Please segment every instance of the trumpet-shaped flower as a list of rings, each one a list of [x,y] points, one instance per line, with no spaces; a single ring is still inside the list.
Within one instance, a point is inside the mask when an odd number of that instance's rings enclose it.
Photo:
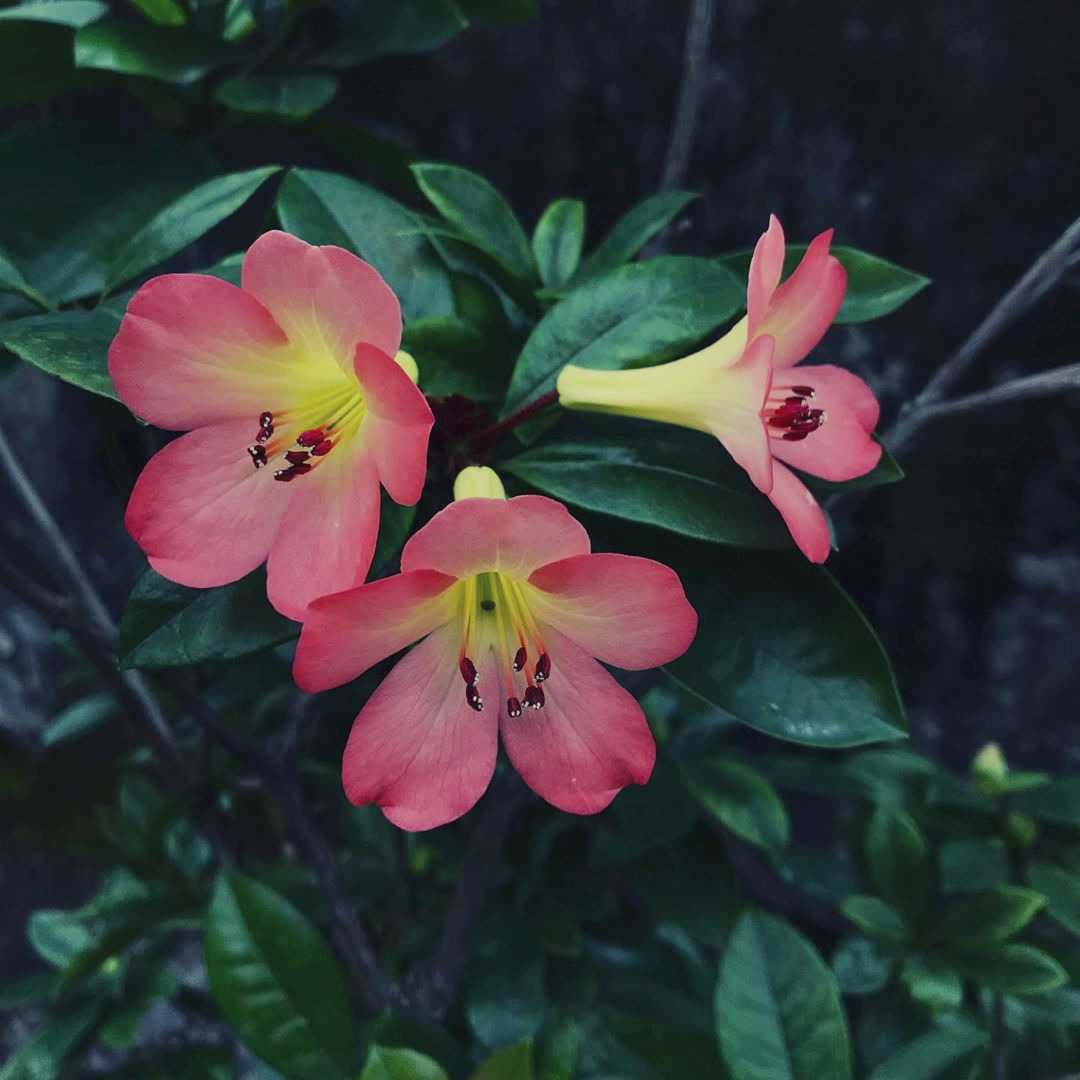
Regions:
[[[422,490],[432,413],[416,382],[415,362],[399,349],[402,324],[398,300],[377,272],[359,258],[338,247],[316,247],[276,230],[260,237],[244,256],[241,288],[203,274],[162,275],[146,283],[133,295],[109,354],[109,370],[121,400],[136,414],[158,427],[188,432],[154,455],[137,480],[126,513],[125,524],[159,574],[184,585],[207,588],[237,580],[267,560],[269,600],[280,612],[299,621],[312,599],[362,583],[371,564],[378,528],[380,482],[398,503],[415,504]]]
[[[749,270],[746,316],[718,341],[691,356],[653,367],[623,371],[595,371],[569,365],[559,375],[557,389],[562,406],[631,415],[703,431],[717,437],[760,490],[770,497],[802,552],[815,563],[825,561],[830,548],[829,528],[820,506],[789,466],[831,481],[844,481],[865,474],[876,466],[882,449],[871,437],[879,416],[878,404],[872,392],[861,379],[831,364],[796,367],[821,340],[841,306],[847,282],[843,267],[829,252],[832,230],[816,236],[793,274],[780,284],[786,246],[780,222],[772,215],[769,226],[756,245]]]
[[[689,647],[698,622],[674,570],[651,560],[615,554],[593,554],[587,533],[561,503],[537,495],[507,499],[491,469],[471,467],[458,476],[454,500],[405,544],[399,574],[315,601],[308,610],[295,656],[294,677],[301,688],[313,692],[341,685],[402,648],[420,642],[397,663],[357,716],[343,756],[343,784],[353,804],[377,803],[392,823],[414,831],[450,822],[471,809],[486,788],[495,767],[499,732],[510,760],[530,787],[553,805],[576,814],[600,812],[626,784],[647,782],[655,760],[655,745],[639,704],[594,658],[627,669],[644,669],[672,661]]]

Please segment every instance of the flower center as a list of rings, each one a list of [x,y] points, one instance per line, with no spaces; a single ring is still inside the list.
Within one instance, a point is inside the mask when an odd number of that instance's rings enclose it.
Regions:
[[[762,411],[762,416],[766,423],[770,437],[791,441],[802,441],[826,422],[826,414],[824,410],[807,405],[816,396],[813,387],[806,385],[796,385],[785,387],[774,385]]]
[[[290,482],[311,472],[336,445],[357,430],[365,415],[364,400],[357,383],[343,381],[332,388],[307,400],[299,407],[274,413],[267,409],[259,414],[256,441],[246,449],[256,470],[274,461],[282,466],[274,471],[274,480]]]
[[[520,583],[500,572],[484,572],[465,580],[461,596],[460,614],[462,638],[458,668],[465,683],[465,700],[475,711],[482,711],[485,705],[478,688],[478,670],[473,658],[488,649],[494,653],[505,693],[507,715],[512,718],[521,716],[524,708],[542,709],[545,703],[544,691],[540,685],[550,679],[552,666],[524,589]],[[529,672],[530,653],[536,657],[533,672]]]

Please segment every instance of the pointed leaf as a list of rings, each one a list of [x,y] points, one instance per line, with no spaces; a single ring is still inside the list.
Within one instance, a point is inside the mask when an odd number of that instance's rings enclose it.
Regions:
[[[888,903],[876,896],[854,895],[845,899],[841,905],[841,909],[845,916],[867,935],[877,940],[892,944],[903,942],[908,938],[908,929],[902,915]]]
[[[1055,959],[1040,949],[1025,944],[1006,944],[970,953],[949,954],[948,963],[963,976],[988,989],[1008,994],[1024,995],[1045,993],[1063,985],[1068,981],[1068,974]]]
[[[448,1080],[447,1074],[437,1062],[423,1054],[410,1049],[395,1049],[372,1045],[360,1080]]]
[[[410,55],[432,51],[449,41],[469,24],[453,0],[364,0],[363,4],[342,4],[337,6],[337,12],[342,18],[336,37],[336,43],[318,55],[317,62],[336,67],[351,67],[385,55]]]
[[[786,846],[789,832],[788,820],[784,805],[771,785],[756,771],[742,764],[717,758],[707,758],[703,760],[690,759],[684,762],[682,768],[688,786],[702,804],[722,825],[746,840],[771,852],[777,852]]]
[[[233,110],[249,114],[279,117],[296,120],[310,116],[324,107],[335,97],[338,84],[335,78],[323,75],[281,75],[277,76],[246,76],[231,78],[220,85],[215,94],[217,100]]]
[[[905,913],[918,914],[925,905],[929,893],[931,868],[926,840],[916,822],[904,810],[881,803],[875,810],[867,827],[864,843],[865,858],[870,877],[879,895]]]
[[[188,85],[196,82],[215,68],[238,58],[237,53],[213,39],[190,30],[109,18],[77,30],[75,38],[75,65],[79,68],[111,71],[122,75],[139,76],[180,85]]]
[[[963,999],[963,985],[957,973],[937,962],[931,962],[919,955],[906,959],[900,978],[915,1002],[933,1011],[959,1008]]]
[[[1029,866],[1027,873],[1029,883],[1045,897],[1049,915],[1073,933],[1080,935],[1080,875],[1048,862],[1038,861]]]
[[[986,1044],[988,1036],[967,1021],[958,1021],[934,1029],[906,1044],[880,1064],[871,1075],[871,1080],[936,1080],[947,1067]]]
[[[532,249],[543,286],[551,288],[559,288],[570,280],[579,265],[584,238],[585,220],[585,207],[583,201],[572,199],[560,199],[551,203],[542,214],[535,228],[532,239]]]
[[[5,290],[16,292],[47,311],[55,306],[28,282],[12,261],[0,249],[0,291]]]
[[[526,1040],[519,1044],[503,1049],[487,1060],[473,1076],[471,1080],[533,1080],[534,1076],[532,1040]]]
[[[1039,892],[1016,886],[1000,885],[992,889],[970,895],[961,900],[954,901],[937,924],[937,933],[950,945],[975,948],[991,943],[1000,942],[1020,932],[1045,904],[1046,898]]]
[[[30,2],[19,4],[0,10],[0,21],[19,21],[44,22],[66,27],[77,29],[92,23],[108,12],[108,6],[96,0],[36,0]]]

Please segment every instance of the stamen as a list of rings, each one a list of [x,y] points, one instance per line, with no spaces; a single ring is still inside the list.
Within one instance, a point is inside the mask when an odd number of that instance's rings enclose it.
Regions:
[[[463,679],[468,686],[472,686],[476,684],[478,680],[478,671],[473,661],[467,656],[463,656],[459,662],[459,669]]]
[[[307,448],[316,446],[325,441],[325,433],[320,429],[309,429],[300,433],[297,437],[296,441],[299,446]]]
[[[265,448],[261,445],[258,444],[247,447],[247,452],[251,457],[255,468],[259,469],[267,464],[267,457]]]
[[[815,395],[814,387],[802,385],[797,385],[789,388],[793,394],[799,395],[805,398],[813,399]]]
[[[259,425],[260,429],[256,437],[258,442],[265,442],[269,440],[274,433],[273,414],[269,411],[262,411],[259,416]]]
[[[466,686],[465,697],[468,704],[473,710],[479,712],[483,711],[484,705],[483,701],[475,685],[470,684]]]
[[[521,701],[516,697],[512,696],[507,699],[507,711],[510,718],[517,718],[521,716],[523,711]]]
[[[538,686],[529,686],[525,692],[524,702],[527,707],[538,710],[544,707],[545,701],[544,691]]]
[[[297,477],[305,474],[311,471],[312,466],[304,464],[291,464],[288,469],[279,470],[274,473],[274,479],[283,482],[290,482]]]
[[[311,454],[315,456],[323,456],[330,452],[335,444],[329,439],[324,439],[311,449]]]
[[[286,461],[293,465],[300,465],[307,461],[309,454],[305,451],[288,451],[285,455]]]
[[[524,667],[527,661],[527,649],[523,644],[516,652],[513,662],[513,670],[517,672],[521,671]]]
[[[547,680],[550,676],[552,664],[548,653],[543,653],[540,657],[536,666],[535,673],[535,678],[537,683],[541,683]]]

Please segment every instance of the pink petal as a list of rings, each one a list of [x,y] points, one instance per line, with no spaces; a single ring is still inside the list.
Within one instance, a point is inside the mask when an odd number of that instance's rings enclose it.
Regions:
[[[759,489],[768,493],[772,484],[772,456],[769,437],[761,413],[769,392],[772,370],[773,338],[763,334],[753,341],[736,364],[716,373],[714,378],[718,390],[717,405],[708,412],[710,429]]]
[[[865,474],[876,466],[881,455],[881,447],[871,437],[879,416],[878,403],[869,387],[859,378],[846,370],[830,365],[808,365],[786,375],[784,382],[813,386],[815,393],[812,406],[826,410],[825,424],[801,441],[772,440],[773,453],[776,457],[804,471],[831,481],[846,481]]]
[[[257,300],[230,283],[206,275],[174,274],[156,277],[142,286],[133,296],[109,352],[109,371],[121,400],[136,414],[156,426],[174,430],[183,430],[246,416],[251,438],[258,430],[258,414],[267,409],[275,410],[288,400],[295,370],[288,357],[285,335],[269,313]]]
[[[162,575],[181,584],[197,587],[217,586],[237,580],[256,568],[266,557],[288,505],[290,493],[287,486],[274,481],[270,467],[256,470],[246,451],[254,433],[248,419],[199,428],[173,441],[152,457],[136,481],[125,515],[126,529],[148,556],[151,564]]]
[[[747,332],[750,339],[756,336],[767,314],[770,302],[781,278],[785,254],[785,240],[782,227],[775,215],[770,214],[768,230],[759,238],[754,250],[749,269],[747,291]]]
[[[519,718],[501,715],[500,724],[504,746],[517,771],[535,792],[557,808],[573,813],[592,814],[604,809],[621,789],[631,783],[646,784],[655,762],[655,745],[643,713],[636,700],[586,652],[553,630],[546,641],[552,661],[552,676],[543,686],[546,702],[541,710],[526,708]]]
[[[381,482],[393,499],[401,505],[413,505],[419,500],[426,478],[428,441],[434,418],[425,396],[393,358],[373,345],[360,344],[355,351],[355,373],[360,382],[367,410],[362,431],[365,442],[373,456]]]
[[[293,663],[293,678],[303,691],[314,693],[342,685],[356,678],[375,664],[420,639],[450,619],[454,611],[453,594],[449,592],[456,579],[431,571],[417,571],[366,583],[354,589],[317,599],[308,608]]]
[[[438,513],[406,543],[401,556],[401,570],[434,569],[458,578],[486,571],[500,570],[518,579],[526,578],[539,567],[560,559],[590,552],[590,541],[584,527],[574,519],[562,504],[542,496],[527,495],[508,499],[465,499],[452,503]]]
[[[795,272],[778,287],[756,332],[770,334],[777,340],[772,361],[775,369],[786,368],[798,363],[817,345],[832,323],[842,303],[846,288],[846,273],[836,258],[828,253],[833,231],[828,230],[812,240]]]
[[[348,799],[355,804],[377,803],[391,822],[410,831],[430,829],[454,820],[468,811],[482,795],[493,774],[497,751],[498,703],[493,701],[480,713],[466,704],[464,684],[458,670],[458,632],[454,626],[435,631],[400,661],[374,693],[355,720],[343,757],[343,784]],[[479,685],[496,685],[494,665],[484,661]]]
[[[398,299],[375,269],[345,249],[332,246],[314,247],[284,232],[273,231],[263,234],[246,252],[242,270],[242,289],[256,297],[272,314],[293,343],[300,346],[308,357],[330,359],[351,374],[355,349],[359,343],[371,343],[393,357],[401,344],[401,315]]]
[[[624,669],[640,670],[666,664],[687,650],[696,632],[697,614],[688,602],[677,573],[665,565],[646,558],[615,554],[576,555],[542,567],[531,575],[528,582],[540,592],[529,592],[533,610],[542,626],[552,626],[592,656]]]
[[[302,622],[309,604],[319,597],[353,588],[364,581],[371,564],[377,537],[380,512],[379,489],[375,466],[357,440],[337,447],[309,473],[279,487],[290,487],[293,496],[269,555],[267,594],[272,605],[283,615]]]
[[[815,563],[823,563],[828,557],[831,547],[831,538],[828,525],[820,506],[801,480],[783,464],[777,462],[774,467],[774,485],[769,497],[783,518],[795,542],[806,558]]]

